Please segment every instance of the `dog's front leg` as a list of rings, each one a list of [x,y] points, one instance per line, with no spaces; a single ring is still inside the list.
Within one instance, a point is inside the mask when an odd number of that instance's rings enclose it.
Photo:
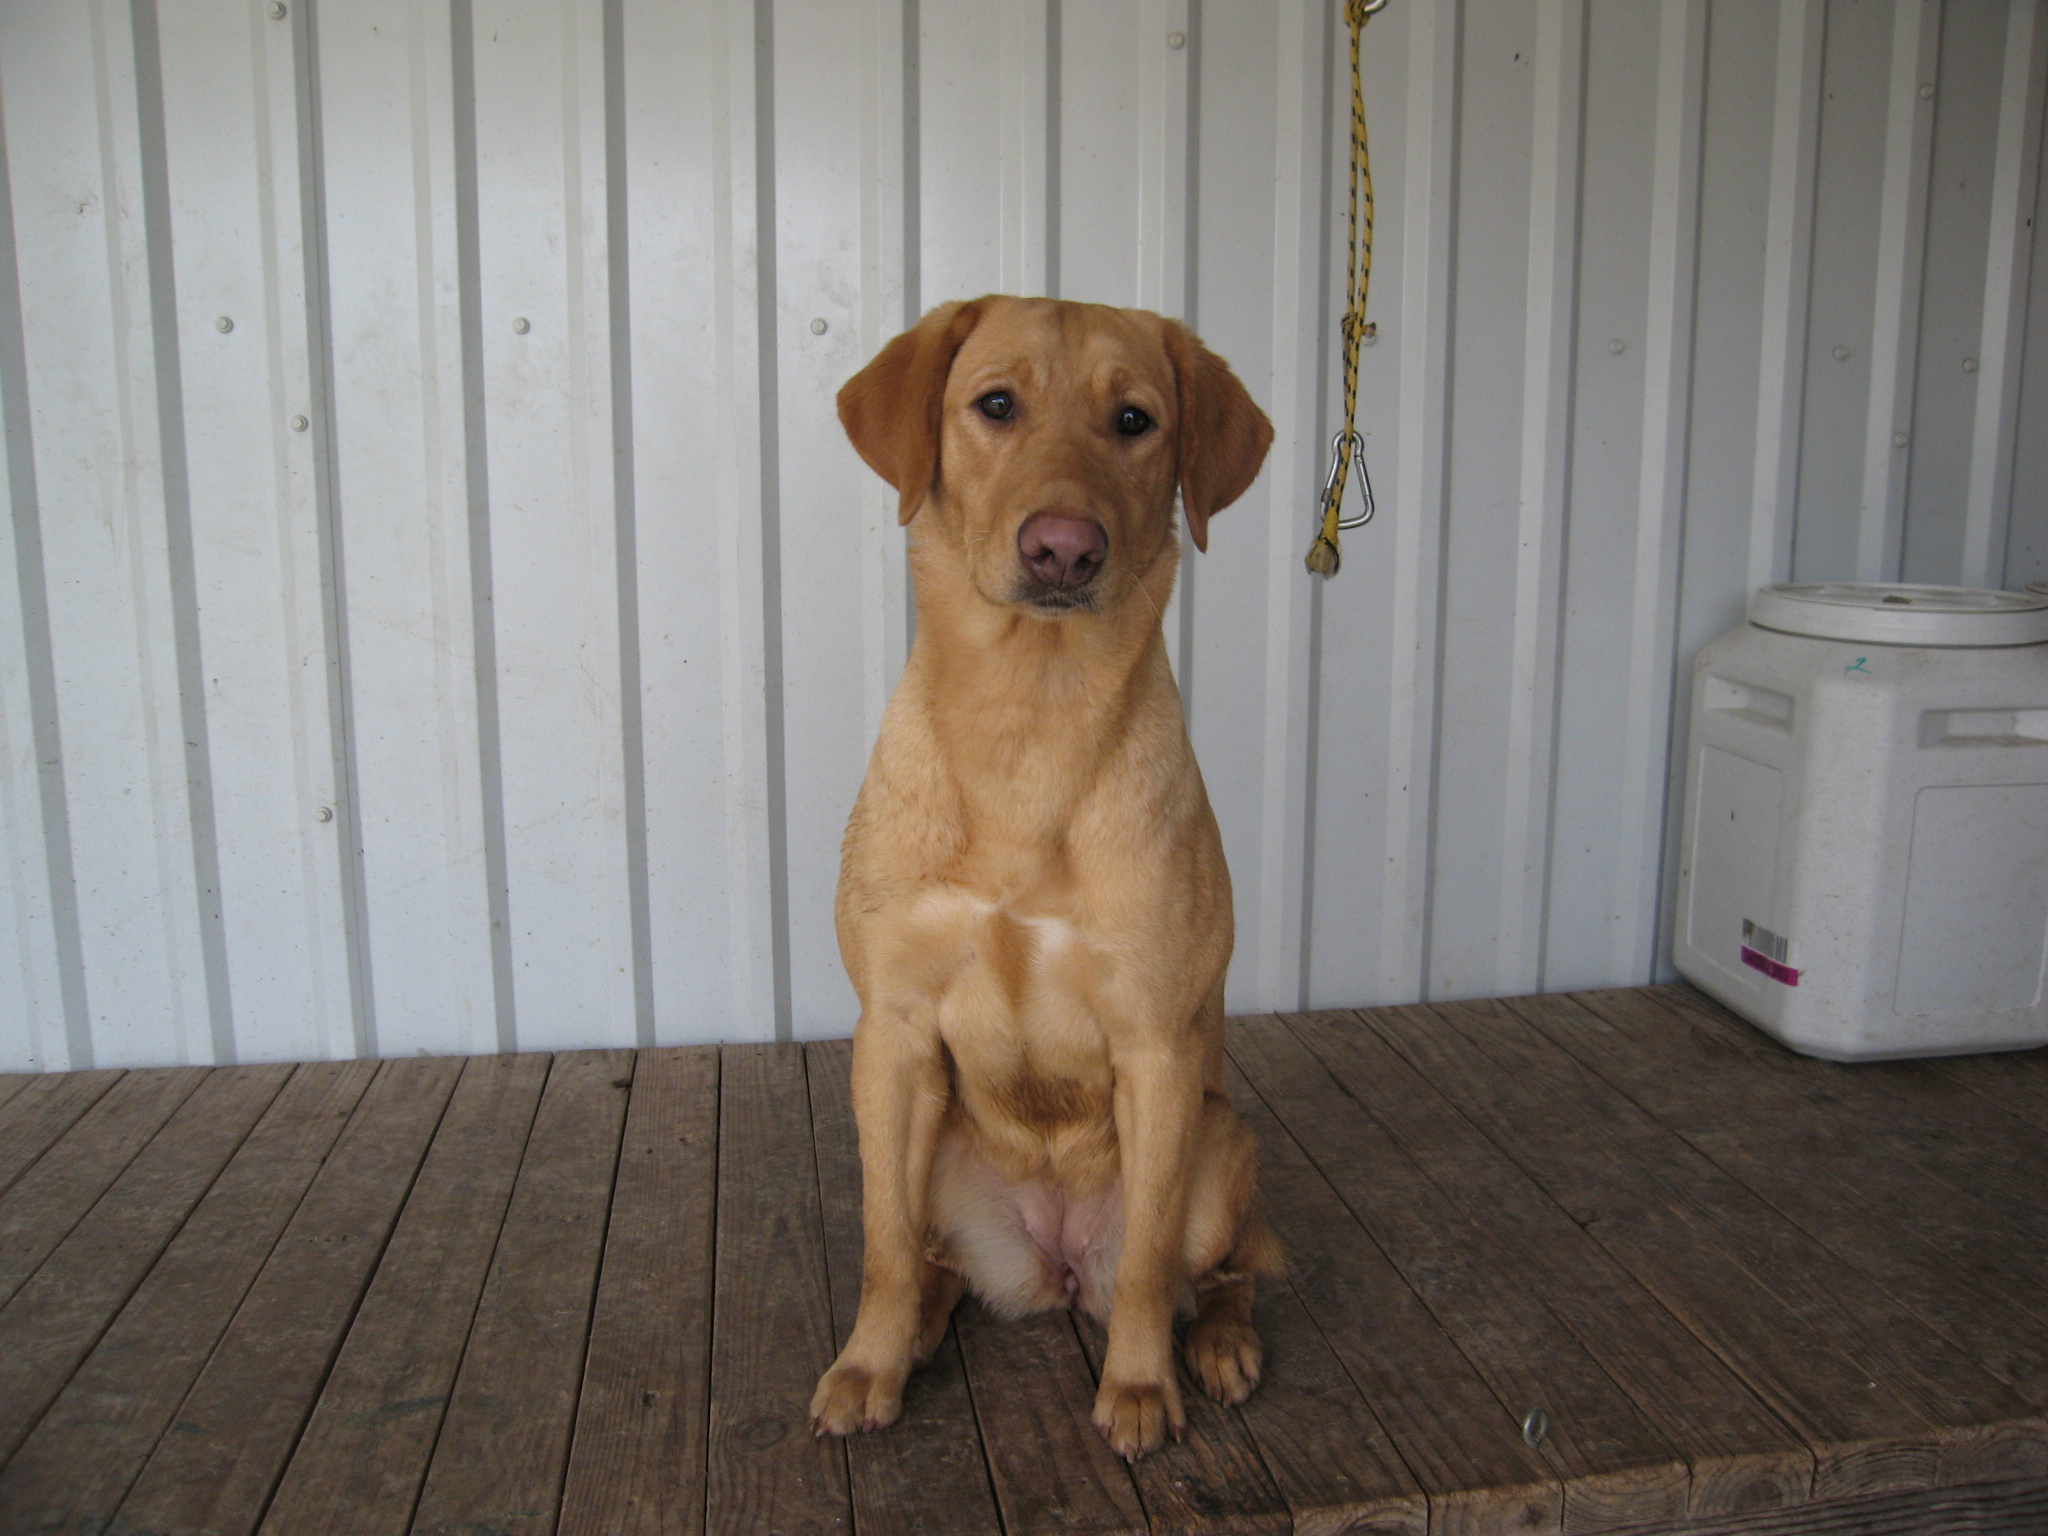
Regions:
[[[1164,1044],[1150,1044],[1114,1058],[1114,1110],[1122,1178],[1123,1244],[1116,1270],[1102,1375],[1093,1420],[1116,1453],[1131,1461],[1160,1446],[1169,1430],[1177,1437],[1186,1429],[1173,1358],[1172,1319],[1183,1281],[1187,1196],[1193,1137],[1202,1107],[1200,1070],[1188,1055]]]
[[[862,1160],[864,1251],[862,1292],[855,1324],[838,1358],[821,1379],[811,1403],[813,1433],[845,1434],[884,1427],[900,1416],[902,1392],[918,1346],[930,1173],[949,1088],[936,1032],[919,1028],[905,1017],[864,1011],[855,1032],[851,1086]]]

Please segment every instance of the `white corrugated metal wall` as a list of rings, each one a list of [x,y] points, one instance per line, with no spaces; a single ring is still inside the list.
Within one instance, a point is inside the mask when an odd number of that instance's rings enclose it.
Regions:
[[[1279,427],[1268,470],[1189,568],[1168,629],[1239,892],[1234,1008],[1377,1002],[1650,980],[1665,946],[1685,663],[1763,581],[1859,576],[2011,584],[2048,575],[2048,281],[2034,231],[2048,26],[2035,0],[1393,0],[1365,39],[1380,222],[1361,407],[1383,511],[1326,587],[1300,569],[1332,411],[1332,295],[1342,271],[1341,30],[1332,0],[16,0],[0,13],[0,387],[10,510],[0,547],[0,1066],[36,1068],[842,1034],[854,1016],[829,923],[839,835],[912,622],[892,498],[845,446],[830,408],[836,385],[926,305],[990,290],[1050,293],[1183,313],[1238,367]]]

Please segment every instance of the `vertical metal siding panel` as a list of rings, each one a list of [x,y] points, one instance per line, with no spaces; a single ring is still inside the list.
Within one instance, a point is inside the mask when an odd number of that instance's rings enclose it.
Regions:
[[[165,8],[160,36],[170,217],[173,229],[200,655],[203,660],[226,958],[236,1002],[236,1058],[243,1060],[346,1058],[359,1054],[342,896],[343,777],[330,723],[332,672],[323,617],[321,526],[314,495],[315,399],[310,375],[293,27],[237,0]]]
[[[1837,2],[1827,12],[1814,175],[1810,271],[1799,374],[1801,395],[1792,580],[1842,580],[1853,576],[1862,515],[1866,440],[1877,359],[1872,338],[1881,307],[1879,280],[1881,214],[1885,204],[1885,132],[1895,13],[1892,7]]]
[[[1676,616],[1676,658],[1680,664],[1668,754],[1659,953],[1659,979],[1670,979],[1669,961],[1689,732],[1690,662],[1703,644],[1742,621],[1748,592],[1751,524],[1741,513],[1751,494],[1759,424],[1756,395],[1769,253],[1758,233],[1765,228],[1771,182],[1756,172],[1768,159],[1773,136],[1777,13],[1774,7],[1721,2],[1708,11],[1701,153],[1695,311],[1698,323],[1693,339],[1681,567]]]
[[[863,58],[872,9],[824,0],[784,0],[775,7],[776,343],[778,478],[781,504],[782,676],[788,829],[790,994],[797,1038],[844,1035],[858,1010],[838,954],[832,913],[841,842],[872,744],[871,712],[887,679],[886,598],[881,579],[865,583],[859,574],[871,540],[873,561],[886,560],[881,535],[870,529],[881,496],[836,421],[835,397],[838,386],[866,360],[863,336],[900,317],[900,307],[868,321],[862,314],[863,180],[885,168],[864,162],[861,97],[880,83],[846,89],[844,62]]]
[[[1747,587],[1751,589],[1785,579],[1790,570],[1799,487],[1798,473],[1807,313],[1814,238],[1814,188],[1821,90],[1822,47],[1826,12],[1824,0],[1784,0],[1779,10],[1766,228],[1762,331],[1755,399],[1757,424],[1752,486]]]
[[[1981,366],[1973,373],[1965,364],[1981,364],[1987,267],[1993,216],[2003,62],[2010,6],[1948,5],[1942,18],[1938,77],[1924,76],[1936,84],[1924,272],[1915,301],[1919,307],[1918,366],[1913,381],[1900,580],[1952,583],[1960,579],[1964,552],[1967,492]]]
[[[1527,399],[1509,357],[1530,323],[1531,128],[1538,90],[1543,12],[1518,0],[1472,0],[1465,8],[1460,71],[1452,280],[1456,297],[1449,356],[1450,426],[1443,556],[1439,722],[1434,760],[1427,987],[1429,996],[1467,996],[1491,991],[1499,955],[1499,897],[1503,882],[1504,766],[1510,747],[1519,550],[1514,539]],[[1576,97],[1563,110],[1578,113]]]
[[[1240,967],[1241,985],[1259,1009],[1294,1010],[1304,1005],[1306,921],[1303,869],[1310,754],[1309,645],[1314,592],[1303,565],[1303,511],[1317,496],[1322,424],[1317,405],[1325,333],[1322,192],[1331,124],[1326,91],[1331,8],[1320,0],[1289,0],[1277,8],[1278,69],[1275,129],[1270,395],[1275,435],[1260,490],[1247,497],[1246,516],[1259,516],[1264,568],[1263,685],[1256,905],[1249,933],[1240,912],[1240,952],[1253,964]]]
[[[2027,295],[2024,350],[2020,364],[2018,417],[2020,424],[2013,453],[2012,511],[2004,549],[2006,585],[2016,587],[2048,577],[2048,239],[2035,239]],[[2029,207],[2035,230],[2048,212],[2048,178],[2038,173]],[[2048,144],[2036,144],[2037,166],[2048,161]],[[2043,122],[2043,138],[2048,140],[2048,122]]]
[[[1253,1008],[1261,988],[1262,834],[1268,744],[1262,730],[1246,730],[1247,718],[1265,724],[1267,647],[1252,638],[1264,635],[1269,614],[1270,554],[1277,519],[1292,538],[1302,527],[1274,497],[1275,461],[1294,450],[1294,423],[1282,421],[1275,360],[1280,218],[1286,195],[1275,179],[1281,162],[1284,11],[1277,8],[1205,5],[1201,20],[1203,130],[1199,145],[1199,197],[1204,208],[1229,207],[1230,219],[1201,221],[1194,284],[1198,308],[1193,318],[1206,343],[1228,361],[1277,426],[1267,469],[1241,499],[1211,520],[1207,554],[1196,554],[1184,543],[1181,582],[1192,584],[1181,609],[1191,618],[1191,643],[1181,679],[1191,736],[1231,866],[1237,937],[1226,1002],[1234,1009]],[[1293,579],[1306,583],[1296,550],[1288,571]],[[1165,51],[1164,38],[1144,42]]]
[[[0,1071],[62,1070],[90,1064],[63,819],[61,750],[55,738],[39,508],[34,476],[31,419],[21,347],[21,317],[4,113],[0,113],[0,480],[7,487],[7,514],[0,522],[0,850],[5,850],[0,899]],[[46,833],[45,809],[56,812]]]
[[[1394,669],[1388,664],[1397,596],[1395,496],[1413,460],[1400,435],[1407,282],[1405,229],[1412,208],[1407,177],[1411,123],[1406,113],[1411,45],[1409,7],[1392,4],[1366,27],[1361,52],[1362,78],[1375,166],[1375,264],[1368,313],[1378,336],[1360,352],[1358,421],[1382,507],[1375,523],[1346,535],[1346,564],[1336,579],[1318,584],[1314,596],[1312,815],[1304,853],[1308,891],[1308,1001],[1311,1006],[1343,1005],[1386,996],[1380,985],[1383,876],[1390,833],[1384,801],[1393,731]],[[1330,208],[1323,369],[1331,430],[1336,412],[1334,323],[1348,168],[1348,86],[1340,23],[1334,13],[1327,23],[1333,139],[1325,183]],[[1226,66],[1205,67],[1203,163],[1229,154],[1228,126],[1214,120],[1212,103],[1221,90],[1208,82]],[[1204,172],[1205,245],[1235,221],[1224,218]],[[1297,549],[1304,552],[1312,532],[1313,506],[1276,511],[1293,520]],[[1205,29],[1213,33],[1221,18],[1205,13]]]
[[[1632,649],[1642,638],[1634,609],[1640,564],[1661,562],[1661,550],[1644,548],[1645,533],[1660,537],[1662,510],[1641,505],[1643,435],[1649,423],[1649,312],[1658,115],[1660,10],[1623,2],[1593,5],[1589,13],[1586,75],[1588,100],[1581,216],[1587,233],[1580,249],[1576,392],[1567,537],[1550,904],[1545,937],[1544,987],[1562,989],[1608,981],[1625,901],[1639,894],[1617,883],[1622,828],[1617,817],[1631,789],[1625,779]]]
[[[1165,49],[1165,38],[1144,35],[1141,25],[1146,0],[1090,0],[1084,4],[1061,4],[1057,13],[1059,36],[1057,200],[1058,210],[1057,280],[1052,289],[1067,299],[1124,306],[1137,304],[1142,213],[1139,156],[1130,152],[1141,140],[1140,96],[1141,56],[1149,49]]]
[[[920,308],[997,291],[1037,296],[1049,292],[1057,221],[1049,204],[1049,150],[1054,138],[1050,93],[1057,88],[1050,28],[1058,23],[1058,1],[951,0],[944,4],[919,4],[919,229]],[[992,96],[997,111],[993,134],[988,117]]]
[[[93,1059],[103,1063],[212,1061],[215,1050],[191,814],[160,431],[159,391],[133,38],[125,5],[50,3],[11,11],[0,69],[13,188],[23,321],[24,378],[35,415],[34,449],[55,679]]]
[[[633,1045],[637,1021],[624,806],[626,770],[621,720],[621,644],[613,464],[602,18],[597,4],[566,0],[550,7],[486,0],[473,14],[482,348],[509,908],[518,1044],[528,1049]]]
[[[368,976],[380,1053],[485,1052],[497,1047],[497,1000],[492,965],[474,631],[457,238],[451,18],[445,3],[365,2],[320,13],[319,66],[331,364],[331,437],[352,683],[352,730]]]
[[[1931,85],[1942,27],[1940,0],[1896,0],[1887,95],[1875,310],[1872,328],[1872,365],[1855,561],[1856,579],[1868,581],[1896,580],[1900,566],[1913,420],[1914,383],[1921,314],[1921,277],[1928,244],[1928,187],[1934,119],[1933,101],[1920,93],[1923,81]]]
[[[1017,174],[1014,158],[1007,152],[1011,137],[1031,137],[1009,119],[1028,105],[1013,81],[1025,73],[1024,63],[1004,50],[1017,8],[990,0],[956,0],[950,4],[918,4],[919,243],[917,253],[922,309],[1004,288],[1005,187]],[[1035,95],[1038,159],[1043,162],[1045,92]],[[992,165],[989,152],[989,103],[996,96],[998,152]],[[1042,82],[1044,63],[1042,0],[1035,69]]]
[[[774,1038],[777,1019],[769,848],[760,457],[752,6],[708,0],[685,6],[636,0],[625,9],[625,122],[633,308],[633,425],[654,1026],[658,1043]]]
[[[1663,0],[1658,51],[1644,402],[1620,796],[1614,817],[1616,916],[1610,947],[1609,977],[1622,982],[1649,982],[1655,977],[1665,820],[1676,805],[1667,795],[1670,724],[1674,710],[1675,632],[1683,532],[1686,450],[1690,421],[1707,0]]]
[[[1388,732],[1382,813],[1386,819],[1377,934],[1378,959],[1368,1001],[1417,998],[1426,987],[1434,804],[1434,766],[1441,687],[1441,636],[1450,418],[1448,359],[1455,250],[1453,217],[1458,146],[1458,77],[1462,0],[1419,0],[1407,9],[1409,50],[1402,234],[1398,431],[1402,446],[1392,502],[1392,607],[1388,650]]]
[[[1546,0],[1537,13],[1534,114],[1529,194],[1528,272],[1523,339],[1523,399],[1506,749],[1502,777],[1504,820],[1492,991],[1507,995],[1540,991],[1544,897],[1548,881],[1564,522],[1567,497],[1577,290],[1585,17],[1585,0]]]
[[[2005,586],[2008,531],[2013,505],[2013,472],[2030,270],[2036,240],[2032,214],[2039,173],[2044,94],[2048,94],[2048,28],[2042,25],[2037,0],[2015,0],[2008,14],[1991,197],[1991,221],[1986,262],[1980,363],[1973,417],[1960,578],[1968,586]]]

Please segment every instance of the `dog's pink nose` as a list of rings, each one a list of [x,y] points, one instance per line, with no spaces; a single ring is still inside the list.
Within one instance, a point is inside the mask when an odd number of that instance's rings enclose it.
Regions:
[[[1040,581],[1054,587],[1077,588],[1085,585],[1098,573],[1107,554],[1107,533],[1099,523],[1052,511],[1041,511],[1028,518],[1019,531],[1018,548],[1025,567]]]

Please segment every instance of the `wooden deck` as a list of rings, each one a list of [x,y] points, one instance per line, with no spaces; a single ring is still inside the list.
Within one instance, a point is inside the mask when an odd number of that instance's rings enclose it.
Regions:
[[[1265,1196],[1294,1268],[1259,1304],[1269,1354],[1266,1384],[1236,1413],[1191,1393],[1188,1440],[1126,1470],[1088,1424],[1100,1335],[1063,1314],[998,1325],[969,1304],[893,1430],[841,1445],[806,1433],[807,1397],[858,1301],[858,1176],[843,1043],[0,1077],[0,1532],[529,1536],[533,1533],[939,1533],[1628,1531],[1914,1533],[2048,1529],[2048,1053],[1847,1069],[1789,1055],[1681,987],[1235,1022],[1230,1087],[1263,1143]]]

